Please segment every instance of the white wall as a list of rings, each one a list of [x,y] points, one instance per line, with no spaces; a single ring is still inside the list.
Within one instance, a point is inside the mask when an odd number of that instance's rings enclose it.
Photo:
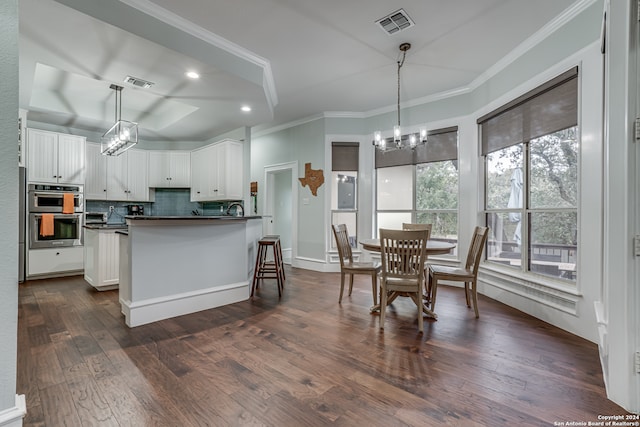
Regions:
[[[640,380],[634,364],[634,353],[638,350],[640,342],[640,320],[638,306],[640,302],[639,278],[640,272],[640,257],[633,257],[632,244],[634,235],[640,234],[640,223],[637,173],[640,162],[632,131],[633,118],[638,116],[637,98],[638,86],[638,39],[637,4],[631,0],[615,0],[607,3],[608,13],[605,76],[605,146],[604,159],[605,171],[604,194],[604,238],[603,253],[604,269],[601,299],[598,304],[600,337],[599,342],[601,360],[609,398],[629,410],[640,412]]]
[[[5,0],[0,3],[0,74],[3,80],[0,86],[0,200],[2,200],[0,230],[0,330],[0,425],[15,426],[21,425],[21,419],[24,412],[24,400],[16,395],[17,337],[18,277],[18,164],[16,130],[17,126],[18,108],[18,0]]]

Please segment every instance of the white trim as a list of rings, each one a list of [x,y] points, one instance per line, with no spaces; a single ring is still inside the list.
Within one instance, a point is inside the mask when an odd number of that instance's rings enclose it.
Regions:
[[[523,42],[469,84],[469,89],[474,90],[506,68],[530,50],[535,47],[545,39],[577,16],[594,3],[596,3],[596,0],[579,0],[559,15],[549,22],[537,32]]]
[[[303,118],[279,125],[263,130],[252,132],[252,137],[259,137],[277,132],[301,125],[307,123],[323,119],[325,118],[323,113],[314,114],[314,115]]]
[[[269,184],[270,182],[269,175],[282,171],[291,170],[291,183],[292,225],[290,257],[293,266],[293,261],[297,256],[298,228],[298,190],[297,179],[299,171],[297,159],[296,161],[281,163],[272,165],[264,166],[264,177],[265,195],[263,201],[263,212],[265,216],[267,216],[274,214],[268,209],[271,202],[271,189]]]
[[[291,265],[292,255],[292,249],[290,248],[284,248],[283,250],[282,248],[282,253],[283,263]]]
[[[278,100],[275,83],[270,65],[270,61],[216,34],[211,32],[200,26],[170,11],[155,4],[148,0],[119,0],[123,3],[186,33],[202,40],[213,46],[217,47],[226,51],[241,59],[245,60],[262,68],[263,70],[263,81],[266,98],[270,101],[269,106],[272,112],[274,106],[278,104]]]
[[[488,296],[502,302],[501,295],[506,291],[512,294],[534,301],[539,304],[547,306],[560,311],[574,316],[578,316],[578,303],[582,298],[574,293],[564,292],[558,290],[533,281],[504,274],[494,270],[488,270],[484,269],[479,274],[479,291],[484,295]],[[533,314],[526,304],[510,303],[507,305],[517,308],[534,316],[540,318],[539,314]]]
[[[472,92],[478,88],[548,37],[598,0],[579,0],[548,23],[544,27],[520,44],[491,67],[468,84],[457,88],[406,101],[401,103],[401,109],[413,107]],[[255,136],[262,136],[323,118],[368,118],[389,112],[396,111],[397,105],[391,105],[364,112],[325,112],[257,132]]]
[[[332,270],[326,262],[327,260],[304,257],[295,257],[292,261],[292,267],[315,271],[320,272],[332,272]]]
[[[366,117],[365,113],[359,112],[337,111],[328,111],[323,113],[323,117],[326,118],[356,118],[361,119],[366,118]]]
[[[245,300],[249,297],[250,285],[249,280],[222,286],[216,286],[195,291],[133,302],[126,300],[121,300],[122,312],[125,316],[127,326],[134,327],[169,318],[222,306]]]
[[[480,117],[492,111],[515,98],[524,94],[573,67],[577,67],[582,68],[582,64],[585,57],[594,45],[599,45],[599,40],[588,45],[570,56],[537,74],[511,90],[475,111],[473,115],[476,117]]]
[[[8,408],[0,412],[0,427],[20,427],[24,424],[22,421],[27,412],[26,405],[25,395],[24,394],[20,395],[15,395],[15,403],[14,407]]]

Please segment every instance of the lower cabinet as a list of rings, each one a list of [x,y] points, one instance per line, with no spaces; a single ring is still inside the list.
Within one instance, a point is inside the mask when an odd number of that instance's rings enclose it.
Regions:
[[[119,236],[114,229],[85,229],[84,250],[84,279],[91,285],[98,290],[108,290],[118,288],[119,282]]]
[[[36,249],[32,249],[28,251],[28,263],[27,276],[30,278],[37,278],[37,276],[55,276],[70,275],[76,273],[80,273],[83,269],[83,260],[84,256],[83,247],[70,247],[68,248]]]

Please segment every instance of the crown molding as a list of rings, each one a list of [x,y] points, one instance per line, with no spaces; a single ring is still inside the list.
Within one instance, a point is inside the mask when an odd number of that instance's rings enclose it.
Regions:
[[[491,67],[477,77],[468,85],[419,98],[417,98],[401,103],[401,108],[408,108],[433,102],[472,92],[505,69],[519,58],[539,44],[552,34],[577,16],[593,4],[599,0],[579,0],[544,26],[537,32],[523,42],[502,58]],[[378,115],[396,111],[397,105],[392,105],[368,111],[364,113],[365,117],[372,117]]]
[[[599,0],[579,0],[553,19],[544,26],[537,32],[523,42],[470,83],[469,88],[471,91],[476,89],[484,83],[505,69],[519,58],[543,41],[552,34],[577,16],[593,4]]]
[[[263,71],[263,87],[265,91],[265,95],[269,102],[271,111],[273,112],[273,107],[278,104],[278,99],[270,63],[268,60],[196,24],[164,8],[155,4],[148,0],[118,0],[123,3],[184,32],[190,35],[200,39],[237,57],[260,67]]]

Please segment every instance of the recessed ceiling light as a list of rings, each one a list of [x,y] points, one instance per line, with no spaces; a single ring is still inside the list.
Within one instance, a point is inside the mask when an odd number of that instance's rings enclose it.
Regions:
[[[247,105],[243,106],[242,105],[241,110],[244,112],[250,112],[252,110],[250,106],[245,106]]]
[[[197,79],[201,76],[196,72],[194,71],[189,71],[185,73],[186,76],[192,79]]]

